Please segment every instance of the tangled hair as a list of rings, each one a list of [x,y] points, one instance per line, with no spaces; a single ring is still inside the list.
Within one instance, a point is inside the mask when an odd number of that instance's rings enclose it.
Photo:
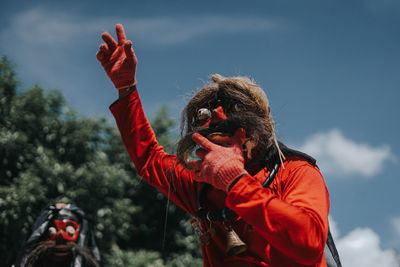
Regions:
[[[36,244],[35,245],[25,259],[24,266],[29,267],[42,266],[42,262],[47,254],[52,252],[56,247],[56,241],[52,240],[47,241],[43,241]],[[95,258],[88,249],[84,248],[73,242],[66,243],[71,253],[78,254],[82,255],[86,262],[87,266],[100,267],[100,265]]]
[[[256,161],[265,163],[271,158],[272,154],[277,155],[282,162],[284,157],[279,148],[276,138],[274,128],[274,123],[270,114],[270,110],[267,97],[261,87],[248,77],[233,77],[227,78],[217,74],[212,74],[211,78],[213,82],[200,89],[192,98],[184,109],[182,114],[181,127],[181,139],[178,143],[177,151],[178,161],[188,168],[192,168],[189,162],[189,158],[196,146],[191,137],[195,131],[205,136],[213,132],[224,132],[232,135],[239,128],[244,128],[246,132],[246,136],[255,143],[258,150]],[[204,122],[198,121],[197,116],[198,110],[202,108],[212,110],[221,105],[228,118],[217,125],[211,125],[208,127],[200,127]]]

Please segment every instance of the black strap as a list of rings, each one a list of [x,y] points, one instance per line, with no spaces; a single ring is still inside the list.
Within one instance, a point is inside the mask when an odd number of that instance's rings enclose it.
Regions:
[[[332,236],[329,227],[328,230],[328,235],[326,245],[324,251],[325,256],[327,264],[328,267],[342,267],[340,260],[339,254],[337,250]]]
[[[271,184],[275,177],[279,169],[280,165],[280,163],[276,163],[271,171],[269,175],[265,180],[262,185],[264,187],[269,187],[270,183]]]

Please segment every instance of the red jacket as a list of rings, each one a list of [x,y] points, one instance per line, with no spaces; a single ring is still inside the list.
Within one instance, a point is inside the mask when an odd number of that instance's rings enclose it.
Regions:
[[[212,188],[206,195],[204,206],[208,209],[220,209],[226,206],[236,212],[240,219],[233,225],[233,229],[248,246],[247,251],[237,256],[227,257],[225,253],[226,249],[226,231],[224,226],[218,222],[213,223],[216,232],[209,244],[202,246],[204,266],[277,266],[281,267],[292,266],[327,266],[323,253],[328,231],[329,198],[326,186],[318,168],[299,158],[287,158],[284,163],[285,168],[281,167],[269,188],[262,187],[262,183],[270,173],[267,169],[263,169],[253,176],[247,174],[237,182],[228,193]],[[171,199],[176,204],[195,217],[197,210],[197,196],[202,184],[193,180],[193,172],[186,169],[176,162],[176,156],[167,154],[158,143],[154,133],[144,113],[137,90],[130,95],[120,100],[111,105],[110,109],[115,118],[125,146],[140,176]],[[209,222],[201,220],[201,225],[206,230],[209,226]]]

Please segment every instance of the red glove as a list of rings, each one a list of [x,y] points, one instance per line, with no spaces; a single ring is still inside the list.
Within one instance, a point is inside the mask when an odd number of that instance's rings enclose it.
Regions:
[[[116,25],[116,30],[118,41],[118,43],[112,38],[108,32],[103,33],[102,37],[106,44],[100,44],[100,50],[96,53],[97,58],[101,63],[107,74],[117,89],[122,89],[130,87],[136,84],[135,75],[136,69],[137,59],[133,50],[131,41],[127,41],[123,27],[120,23]]]
[[[199,171],[195,174],[194,179],[200,182],[206,182],[214,186],[215,188],[223,190],[227,192],[231,183],[241,176],[247,173],[244,167],[244,158],[242,148],[246,138],[244,129],[240,128],[235,133],[231,140],[231,145],[227,147],[218,145],[213,143],[198,133],[194,133],[192,136],[193,141],[194,141],[202,147],[196,151],[196,155],[202,160],[196,162],[196,166]]]

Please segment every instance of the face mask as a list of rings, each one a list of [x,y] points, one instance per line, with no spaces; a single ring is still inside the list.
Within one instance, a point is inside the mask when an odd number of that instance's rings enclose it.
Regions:
[[[46,239],[47,240],[63,240],[66,242],[76,242],[79,235],[79,231],[80,227],[78,223],[70,219],[54,219],[52,223],[52,227],[51,225],[48,230],[48,235]]]

